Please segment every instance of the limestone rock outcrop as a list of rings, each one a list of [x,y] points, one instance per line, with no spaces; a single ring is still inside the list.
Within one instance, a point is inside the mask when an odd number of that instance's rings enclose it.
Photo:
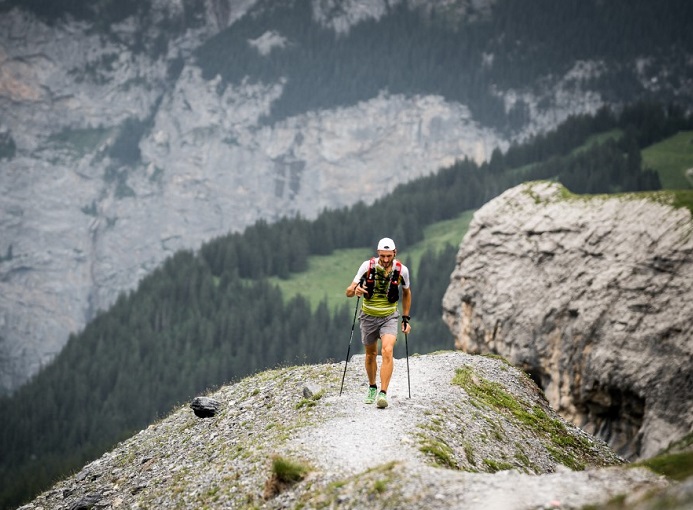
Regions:
[[[458,252],[457,263],[443,301],[444,318],[454,335],[456,348],[472,353],[498,353],[528,372],[544,391],[551,405],[566,418],[603,439],[626,458],[649,457],[693,429],[693,225],[690,209],[670,206],[671,196],[666,192],[604,196],[573,196],[556,183],[538,182],[516,186],[477,211]]]

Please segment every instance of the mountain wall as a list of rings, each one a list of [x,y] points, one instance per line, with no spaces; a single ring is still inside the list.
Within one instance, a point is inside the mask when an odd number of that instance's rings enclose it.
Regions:
[[[258,120],[281,92],[282,84],[245,85],[218,92],[217,80],[205,81],[191,59],[173,82],[167,78],[169,58],[154,59],[129,51],[128,46],[91,34],[88,25],[72,22],[49,26],[16,9],[0,21],[0,107],[3,131],[10,134],[17,148],[14,158],[0,162],[0,389],[7,391],[22,383],[61,350],[70,333],[79,331],[99,309],[107,309],[119,293],[134,288],[140,279],[176,250],[195,247],[216,236],[243,229],[261,218],[272,220],[288,214],[312,218],[325,208],[339,208],[361,200],[368,202],[391,191],[397,184],[424,175],[465,156],[482,161],[500,141],[497,135],[475,123],[463,105],[447,103],[439,97],[391,97],[386,95],[340,110],[311,112],[272,126],[260,126]],[[120,26],[124,38],[143,29],[130,19]],[[137,129],[143,138],[134,142],[135,153],[119,150]],[[172,42],[169,53],[184,52],[191,36]]]
[[[456,348],[473,353],[497,353],[529,372],[561,415],[604,440],[626,458],[648,457],[693,430],[693,281],[693,225],[690,209],[673,207],[673,195],[666,192],[612,196],[573,196],[556,183],[536,182],[515,187],[478,210],[461,245],[456,266],[443,301],[444,317],[455,337]]]
[[[211,238],[244,228],[258,220],[297,214],[313,219],[322,209],[346,206],[361,200],[368,203],[392,190],[395,186],[467,157],[479,162],[488,159],[494,147],[507,147],[508,139],[476,123],[466,106],[434,95],[392,95],[383,90],[378,96],[345,107],[307,111],[270,125],[262,120],[287,83],[283,80],[222,85],[219,76],[205,79],[193,53],[204,41],[237,22],[257,3],[253,1],[207,0],[201,3],[153,1],[139,6],[137,14],[118,19],[105,28],[97,11],[88,20],[64,15],[49,22],[17,7],[0,16],[0,368],[0,392],[10,392],[52,359],[72,333],[78,332],[98,311],[109,307],[120,293],[133,289],[140,279],[178,249],[194,249]],[[593,111],[602,104],[598,94],[580,92],[573,70],[548,93],[550,107],[539,111],[530,95],[523,96],[530,108],[529,133],[552,127],[572,113]],[[387,11],[387,1],[314,2],[313,19],[341,34],[363,19],[377,19]],[[281,46],[281,34],[266,33],[247,42],[263,56]],[[480,16],[485,2],[460,2]],[[509,106],[518,93],[509,91]]]

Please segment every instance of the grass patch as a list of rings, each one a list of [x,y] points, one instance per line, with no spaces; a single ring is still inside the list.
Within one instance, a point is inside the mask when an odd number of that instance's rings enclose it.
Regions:
[[[673,196],[673,200],[672,205],[677,208],[687,208],[693,216],[693,190],[677,190],[672,192]]]
[[[474,452],[473,448],[471,444],[465,442],[464,444],[464,448],[465,456],[467,460],[472,466],[476,466],[476,461],[474,456]]]
[[[380,479],[382,480],[377,480],[373,485],[373,492],[376,493],[381,494],[386,491],[388,480]]]
[[[686,177],[686,171],[693,168],[693,131],[684,131],[647,148],[642,151],[643,166],[651,168],[658,172],[663,189],[693,189],[692,177]]]
[[[278,456],[274,456],[272,462],[272,473],[280,482],[289,483],[295,483],[303,479],[309,470],[306,466],[301,463],[295,462]]]
[[[556,461],[560,463],[574,471],[582,471],[585,469],[585,465],[574,456],[570,454],[563,449],[551,446],[552,445],[546,445],[547,450]]]
[[[427,436],[423,434],[420,434],[421,444],[419,448],[421,452],[431,457],[437,466],[453,469],[460,469],[455,459],[453,450],[444,440]]]
[[[269,499],[279,494],[290,486],[303,480],[309,471],[309,469],[305,464],[287,459],[277,455],[272,458],[271,470],[271,474],[269,478],[265,483],[264,498]]]
[[[490,459],[484,459],[484,463],[487,467],[489,472],[494,473],[501,471],[510,470],[514,468],[512,464],[504,462],[500,462]]]
[[[504,357],[498,354],[492,353],[483,353],[485,354],[481,354],[481,356],[491,359],[492,359],[500,361],[506,365],[510,367],[514,367],[513,364]]]
[[[411,260],[412,270],[418,266],[425,252],[429,250],[440,251],[449,245],[458,247],[467,231],[474,214],[475,210],[469,210],[462,213],[454,219],[438,222],[428,226],[424,230],[424,239],[402,253],[402,258],[407,258]]]
[[[334,508],[362,508],[401,508],[405,507],[400,497],[402,486],[407,481],[402,481],[401,470],[394,469],[400,464],[396,461],[391,461],[340,480],[331,481],[326,487],[310,487],[300,496],[298,501],[292,508],[296,509],[309,508],[319,509]],[[367,506],[354,506],[354,501],[360,501],[362,497],[371,504]]]
[[[530,460],[528,456],[522,451],[521,447],[516,447],[518,448],[515,453],[514,457],[523,465],[528,468],[532,468],[532,465]]]
[[[584,470],[584,464],[578,460],[574,454],[589,446],[586,440],[571,434],[560,420],[551,418],[541,407],[524,402],[506,391],[501,384],[486,380],[475,373],[470,366],[457,369],[452,382],[461,387],[475,400],[492,409],[511,415],[514,419],[539,436],[546,438],[550,442],[546,445],[547,449],[557,461],[575,470]]]
[[[594,199],[604,200],[613,199],[618,199],[633,200],[644,199],[677,208],[687,208],[693,215],[693,189],[671,189],[651,191],[631,192],[608,194],[576,194],[571,192],[566,188],[561,186],[560,195],[563,200],[581,200],[586,201]],[[527,192],[531,194],[531,187]]]
[[[304,397],[296,404],[295,408],[297,409],[314,407],[317,403],[317,401],[321,399],[325,395],[325,390],[323,389],[314,394],[309,397]]]
[[[645,466],[657,473],[679,481],[686,479],[693,476],[693,452],[678,453],[662,455],[645,460],[633,465]]]

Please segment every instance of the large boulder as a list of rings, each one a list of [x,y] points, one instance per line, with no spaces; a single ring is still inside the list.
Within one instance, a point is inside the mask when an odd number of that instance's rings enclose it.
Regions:
[[[551,405],[572,422],[607,441],[616,451],[628,458],[649,457],[693,429],[693,223],[689,209],[672,207],[673,194],[666,192],[584,197],[573,196],[557,183],[536,182],[516,186],[478,210],[460,248],[455,269],[443,301],[444,319],[455,336],[456,348],[472,353],[496,352],[527,371],[543,389]]]

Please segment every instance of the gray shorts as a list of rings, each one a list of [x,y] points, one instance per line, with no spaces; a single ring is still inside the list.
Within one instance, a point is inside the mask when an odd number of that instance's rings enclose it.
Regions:
[[[371,345],[377,342],[380,337],[384,334],[390,334],[396,337],[398,333],[398,322],[399,314],[397,311],[390,315],[385,317],[373,317],[360,311],[359,319],[361,335],[361,340],[364,345]]]

